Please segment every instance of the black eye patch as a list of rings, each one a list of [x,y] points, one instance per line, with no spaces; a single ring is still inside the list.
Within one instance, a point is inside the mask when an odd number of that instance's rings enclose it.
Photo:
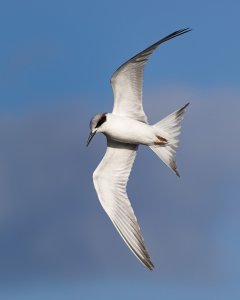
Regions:
[[[97,128],[101,126],[106,120],[106,115],[102,115],[102,116],[99,120],[95,128]]]

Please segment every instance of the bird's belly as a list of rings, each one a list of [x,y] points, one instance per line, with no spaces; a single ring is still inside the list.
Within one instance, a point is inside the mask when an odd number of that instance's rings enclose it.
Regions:
[[[121,142],[125,143],[138,144],[151,145],[153,144],[156,137],[154,133],[154,131],[150,125],[140,122],[133,120],[129,120],[125,122],[121,121],[116,121],[112,123],[110,128],[104,133],[112,139]]]

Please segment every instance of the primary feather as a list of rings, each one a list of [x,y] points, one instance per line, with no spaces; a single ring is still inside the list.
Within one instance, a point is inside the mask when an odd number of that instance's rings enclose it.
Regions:
[[[144,243],[140,228],[127,195],[126,187],[135,157],[138,146],[134,144],[121,142],[117,138],[116,130],[123,129],[116,125],[116,116],[114,121],[112,117],[107,113],[98,114],[91,120],[90,127],[91,131],[87,145],[96,132],[103,132],[107,137],[107,149],[105,155],[93,174],[93,181],[101,204],[121,236],[131,250],[144,265],[151,270],[154,268]],[[190,31],[191,29],[187,28],[176,31],[155,43],[130,59],[119,67],[114,73],[111,80],[114,96],[114,105],[112,115],[115,115],[128,118],[123,118],[128,125],[133,123],[125,120],[135,119],[137,128],[142,128],[143,124],[154,130],[163,132],[166,136],[155,137],[162,138],[167,142],[165,147],[151,147],[155,142],[148,144],[156,154],[178,175],[178,172],[175,165],[175,154],[177,145],[181,119],[186,106],[151,127],[147,122],[147,118],[144,111],[142,103],[142,84],[143,80],[144,66],[152,53],[158,46],[166,41]],[[111,134],[115,129],[115,141],[113,135],[110,139]],[[130,134],[127,126],[126,137]],[[135,132],[137,137],[140,132]]]
[[[146,249],[144,243],[136,217],[132,208],[126,192],[126,188],[129,176],[136,155],[137,145],[124,144],[108,139],[108,144],[106,153],[102,160],[93,174],[93,182],[101,204],[118,231],[131,250],[139,259],[143,263],[150,269],[152,269],[153,265]]]
[[[187,33],[192,29],[187,28],[176,31],[153,44],[133,57],[123,64],[116,70],[112,76],[111,81],[114,97],[114,104],[113,113],[116,114],[129,117],[143,122],[147,123],[147,118],[143,109],[142,102],[142,91],[143,79],[144,67],[150,56],[157,47],[161,44],[169,40],[178,36]]]

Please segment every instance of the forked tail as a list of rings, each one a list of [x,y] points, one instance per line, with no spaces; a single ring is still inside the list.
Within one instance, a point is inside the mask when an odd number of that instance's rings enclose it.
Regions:
[[[174,171],[176,175],[180,177],[180,175],[177,169],[176,161],[175,160],[176,150],[178,146],[179,142],[180,129],[181,127],[180,123],[183,118],[183,115],[189,103],[178,110],[174,112],[152,126],[152,127],[156,129],[156,133],[161,137],[167,140],[167,143],[163,146],[159,146],[155,145],[150,147],[161,159],[168,167]]]

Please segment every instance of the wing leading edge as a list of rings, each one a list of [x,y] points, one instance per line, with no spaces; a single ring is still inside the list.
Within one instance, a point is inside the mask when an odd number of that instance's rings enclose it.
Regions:
[[[114,97],[114,102],[113,113],[116,114],[126,116],[137,120],[143,122],[147,123],[147,118],[144,112],[142,101],[142,91],[143,79],[144,67],[150,56],[157,47],[161,44],[171,39],[191,31],[191,28],[185,28],[174,32],[158,41],[136,55],[123,64],[116,70],[112,76],[111,81]]]
[[[151,270],[154,268],[149,255],[144,244],[144,241],[132,207],[127,195],[126,188],[128,180],[136,154],[137,147],[136,145],[124,144],[117,142],[108,139],[108,146],[105,155],[93,174],[94,185],[98,195],[101,204],[107,214],[123,239],[129,248],[142,263]]]

